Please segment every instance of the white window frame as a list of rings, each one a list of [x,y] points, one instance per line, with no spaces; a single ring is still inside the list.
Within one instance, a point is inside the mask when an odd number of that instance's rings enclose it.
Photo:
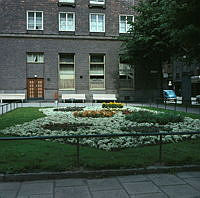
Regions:
[[[106,54],[101,54],[96,53],[92,54],[89,54],[89,89],[92,90],[105,90],[106,82],[105,76],[106,60]],[[103,87],[101,88],[91,88],[91,81],[90,77],[93,76],[103,76]],[[91,66],[92,64],[103,65],[103,74],[95,73],[97,74],[92,73],[91,70]],[[91,62],[91,56],[92,56],[95,55],[102,55],[103,57],[103,62]]]
[[[40,52],[27,52],[27,63],[41,64],[44,63],[44,53]],[[28,59],[28,55],[29,57],[30,55],[34,56],[34,55],[38,56],[36,55],[42,55],[43,56],[42,61],[36,61],[38,62],[33,61],[29,61]]]
[[[98,1],[92,0],[90,0],[90,4],[93,5],[105,5],[105,1],[105,0],[104,1],[104,2],[100,2],[97,0]]]
[[[58,56],[58,84],[60,87],[60,81],[59,83],[60,79],[60,65],[64,64],[68,65],[66,64],[71,64],[69,65],[73,64],[74,67],[73,74],[72,73],[71,75],[73,75],[74,79],[74,84],[73,84],[74,86],[70,88],[60,88],[59,86],[59,90],[75,90],[76,84],[75,85],[76,81],[75,83],[76,78],[75,73],[76,75],[76,70],[75,61],[76,63],[75,58],[76,58],[75,54],[71,53],[59,53]],[[63,54],[67,54],[65,55],[73,54],[74,58],[74,62],[61,62],[60,59],[60,55]],[[67,74],[69,75],[70,75],[70,74]]]
[[[105,14],[103,13],[90,13],[89,17],[90,27],[90,32],[105,32]],[[97,31],[92,31],[92,27],[91,16],[94,15],[102,15],[104,20],[102,21],[104,22],[103,27],[103,31],[99,31],[98,28],[98,23],[97,26]]]
[[[36,11],[28,10],[27,12],[27,30],[39,30],[39,31],[43,30],[43,11]],[[42,13],[42,28],[40,29],[36,29],[36,13]],[[29,26],[28,21],[28,15],[29,17],[28,13],[29,13],[32,12],[34,13],[34,28],[33,29],[29,29],[28,24]]]
[[[127,17],[133,17],[132,22],[134,22],[134,15],[128,15],[122,14],[120,15],[119,16],[119,33],[127,33],[129,30],[127,27],[128,24]],[[120,20],[122,16],[126,17],[126,31],[125,32],[121,32],[121,20]]]
[[[70,32],[75,31],[75,12],[59,12],[59,31],[69,31]],[[74,25],[73,30],[61,30],[60,18],[60,14],[65,14],[66,16],[66,23],[67,25],[67,17],[68,19],[67,14],[73,14],[73,23]],[[66,26],[66,27],[67,27],[68,26]]]

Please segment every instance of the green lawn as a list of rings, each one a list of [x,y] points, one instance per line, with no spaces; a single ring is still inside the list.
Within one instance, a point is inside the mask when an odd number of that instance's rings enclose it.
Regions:
[[[77,169],[76,162],[76,146],[57,143],[56,142],[32,140],[23,141],[0,141],[0,173],[34,172],[47,171],[58,171],[73,170]],[[80,166],[85,169],[90,169],[128,168],[143,167],[156,164],[158,162],[159,154],[159,145],[155,146],[147,146],[135,148],[131,148],[113,152],[104,151],[84,146],[80,146]],[[200,150],[200,139],[192,140],[174,144],[167,144],[163,145],[163,163],[167,165],[198,164],[200,164],[200,156],[198,151]],[[0,117],[0,129],[17,124],[29,121],[44,116],[41,112],[38,112],[38,108],[23,108],[12,111]]]
[[[180,114],[184,116],[190,117],[194,119],[200,119],[200,114],[190,113],[183,112],[179,111],[169,110],[165,109],[167,110],[161,108],[149,107],[140,107],[143,108],[151,110],[154,110],[162,112],[168,112],[178,114]]]

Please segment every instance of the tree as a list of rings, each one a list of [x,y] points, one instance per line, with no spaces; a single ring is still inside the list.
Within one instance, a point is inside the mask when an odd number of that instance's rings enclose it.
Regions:
[[[143,71],[145,71],[152,67],[159,69],[161,78],[162,72],[162,64],[167,61],[170,61],[173,57],[176,59],[185,56],[187,57],[187,61],[190,62],[196,59],[200,61],[200,11],[200,0],[142,0],[133,8],[136,14],[134,22],[130,22],[131,28],[128,34],[119,38],[124,41],[123,45],[125,58],[128,59],[131,64],[135,65],[136,68],[143,68]],[[162,83],[160,87],[162,90]]]

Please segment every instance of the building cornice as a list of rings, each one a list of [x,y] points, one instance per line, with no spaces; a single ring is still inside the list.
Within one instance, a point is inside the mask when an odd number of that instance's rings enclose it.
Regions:
[[[104,40],[119,41],[118,37],[116,36],[96,36],[74,35],[57,35],[37,34],[38,35],[34,34],[0,34],[0,38],[30,38],[47,39],[60,39],[77,40]]]

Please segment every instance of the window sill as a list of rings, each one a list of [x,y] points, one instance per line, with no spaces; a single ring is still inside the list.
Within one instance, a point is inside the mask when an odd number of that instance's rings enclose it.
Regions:
[[[90,32],[89,35],[92,36],[105,36],[105,32]]]
[[[27,30],[27,33],[30,34],[43,34],[43,30]]]
[[[75,35],[75,31],[59,31],[59,34],[62,35]]]
[[[105,4],[99,4],[91,3],[87,6],[90,8],[100,8],[105,9],[106,8]]]
[[[70,88],[68,89],[59,89],[59,91],[75,91],[75,88]]]
[[[65,2],[58,2],[58,5],[59,7],[66,6],[76,7],[76,4],[75,3]]]

